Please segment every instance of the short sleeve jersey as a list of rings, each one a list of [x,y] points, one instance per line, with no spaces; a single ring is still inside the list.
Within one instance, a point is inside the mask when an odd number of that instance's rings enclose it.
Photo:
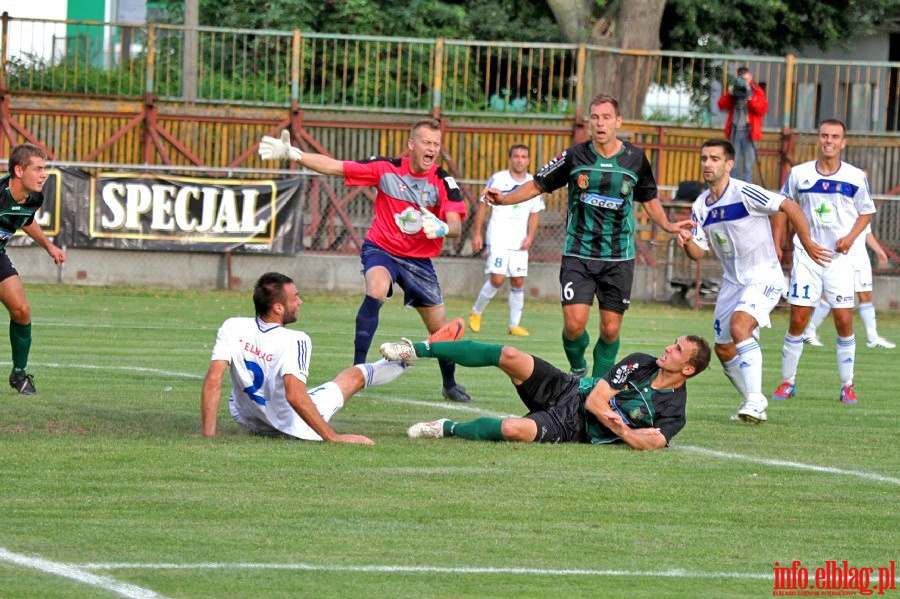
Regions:
[[[225,321],[218,331],[216,342],[212,352],[212,359],[229,361],[232,384],[230,399],[232,411],[237,411],[245,421],[274,428],[288,435],[299,437],[301,432],[295,427],[306,424],[287,401],[284,384],[284,375],[293,375],[303,382],[307,381],[311,351],[311,340],[304,332],[287,329],[282,326],[263,322],[256,318],[236,317]]]
[[[621,360],[602,377],[617,393],[610,402],[612,407],[630,428],[658,428],[665,437],[667,444],[685,426],[687,393],[686,385],[671,389],[653,389],[651,385],[659,370],[655,357],[648,354],[634,353]],[[581,378],[578,386],[585,419],[585,429],[589,442],[596,444],[601,444],[617,442],[622,440],[600,423],[584,406],[587,397],[600,378]]]
[[[760,187],[732,178],[721,197],[711,204],[711,196],[708,189],[702,193],[692,205],[692,218],[699,226],[693,230],[693,241],[704,250],[709,250],[710,245],[723,266],[723,279],[741,285],[766,284],[783,285],[783,273],[775,249],[769,216],[777,213],[784,199],[781,195],[771,193]]]
[[[817,169],[817,161],[813,160],[793,167],[783,187],[782,193],[799,204],[810,224],[811,237],[819,244],[833,250],[837,240],[845,236],[851,229],[860,215],[875,213],[876,209],[871,196],[867,179],[863,171],[843,161],[836,173],[829,175],[821,175]],[[798,238],[794,237],[795,248],[803,251]]]
[[[398,257],[429,258],[439,255],[444,238],[428,239],[423,231],[420,207],[424,206],[440,219],[446,221],[446,212],[456,212],[464,220],[466,213],[466,205],[459,187],[449,173],[435,165],[425,174],[415,174],[410,170],[408,158],[372,157],[362,161],[343,161],[345,184],[349,186],[375,186],[377,191],[374,206],[374,220],[365,238],[389,253]]]
[[[19,229],[32,223],[36,212],[40,209],[43,203],[43,195],[39,192],[30,194],[24,203],[20,204],[14,200],[9,189],[10,175],[0,178],[0,253],[5,252],[6,246],[9,240]]]
[[[614,156],[606,159],[596,151],[591,142],[581,143],[571,147],[542,167],[534,177],[535,183],[545,193],[568,185],[568,207],[564,255],[592,259],[617,261],[634,259],[636,254],[634,239],[636,227],[633,210],[633,202],[643,203],[655,199],[658,194],[657,185],[649,163],[643,151],[629,142],[623,141],[621,150]]]
[[[518,250],[527,234],[530,215],[545,210],[545,205],[542,195],[537,195],[521,203],[509,205],[498,205],[492,206],[486,234],[486,244],[493,248]],[[487,187],[494,187],[507,194],[533,178],[531,174],[526,173],[524,180],[516,181],[507,169],[494,174],[487,183]]]

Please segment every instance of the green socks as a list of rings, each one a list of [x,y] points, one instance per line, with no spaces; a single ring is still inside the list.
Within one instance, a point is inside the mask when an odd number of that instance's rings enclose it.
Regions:
[[[437,342],[430,344],[426,342],[412,343],[417,356],[444,359],[466,367],[498,366],[503,345],[490,344],[466,340],[457,341]]]
[[[32,339],[31,330],[32,326],[31,323],[22,326],[10,320],[9,333],[12,351],[13,373],[25,373],[27,367]]]
[[[616,356],[621,342],[618,338],[614,341],[610,343],[605,342],[601,337],[597,342],[593,350],[593,361],[592,376],[598,378],[604,376],[610,368],[614,366],[616,362]]]
[[[469,440],[479,440],[500,441],[504,440],[501,431],[502,419],[484,417],[468,422],[455,422],[449,419],[443,423],[444,437],[456,437]]]
[[[573,340],[569,340],[564,335],[562,336],[563,348],[570,365],[571,369],[581,369],[587,366],[584,356],[586,349],[590,342],[590,338],[586,330],[581,336]]]

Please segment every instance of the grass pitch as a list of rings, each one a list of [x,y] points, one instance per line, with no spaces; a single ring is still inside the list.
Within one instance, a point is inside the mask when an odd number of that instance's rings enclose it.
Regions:
[[[152,291],[55,286],[28,287],[35,322],[31,366],[40,395],[22,398],[9,389],[0,396],[0,595],[6,597],[771,597],[774,565],[800,561],[811,576],[830,559],[860,568],[887,567],[900,546],[900,440],[893,371],[900,350],[869,350],[857,319],[856,406],[841,405],[830,325],[821,328],[825,348],[805,347],[794,400],[770,403],[768,424],[755,426],[728,420],[740,402],[718,364],[689,383],[688,423],[669,449],[644,454],[621,447],[561,446],[407,439],[405,430],[413,421],[524,413],[507,378],[497,369],[458,369],[457,377],[476,400],[467,406],[442,401],[436,361],[423,361],[392,385],[368,390],[353,399],[331,422],[338,431],[362,433],[376,440],[375,448],[262,439],[246,435],[228,418],[226,398],[221,406],[217,439],[199,437],[199,393],[217,328],[226,317],[253,313],[249,293]],[[312,384],[329,379],[351,361],[355,311],[361,298],[305,295],[298,324],[313,340]],[[655,353],[681,333],[699,333],[711,340],[711,310],[693,311],[646,304],[633,306],[624,319],[620,356],[633,350]],[[506,303],[502,292],[484,314],[482,333],[467,338],[513,345],[564,366],[559,305],[527,301],[523,323],[533,334],[526,339],[506,336]],[[425,335],[417,314],[392,300],[384,307],[376,342]],[[779,309],[762,335],[765,363],[764,392],[780,383],[780,352],[788,311]],[[900,341],[900,317],[882,312],[878,324],[884,337]],[[466,316],[472,298],[448,300],[449,315]],[[587,329],[596,337],[596,312]]]

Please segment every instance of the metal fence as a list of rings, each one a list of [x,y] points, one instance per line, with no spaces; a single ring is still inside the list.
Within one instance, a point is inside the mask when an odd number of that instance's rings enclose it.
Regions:
[[[259,176],[267,174],[251,147],[278,123],[291,122],[298,111],[307,113],[299,124],[315,152],[324,149],[341,158],[360,158],[372,154],[395,155],[404,151],[409,119],[431,114],[444,117],[447,156],[472,201],[491,172],[505,167],[508,145],[523,142],[532,149],[532,170],[566,147],[581,123],[578,111],[604,71],[620,72],[627,134],[647,151],[666,199],[680,180],[699,177],[699,144],[718,133],[722,118],[714,104],[738,65],[747,65],[767,88],[770,101],[766,135],[759,145],[761,183],[777,189],[786,152],[782,128],[795,129],[790,157],[798,162],[814,157],[814,126],[822,115],[843,117],[853,130],[846,159],[869,170],[875,193],[895,192],[900,186],[900,136],[892,132],[898,128],[898,63],[815,61],[791,57],[743,57],[689,53],[624,51],[583,45],[484,42],[330,35],[296,31],[248,30],[9,18],[2,20],[0,93],[29,101],[11,128],[0,105],[5,134],[28,132],[59,151],[58,159],[68,162],[159,164],[216,173],[240,166]],[[310,214],[305,246],[311,250],[354,253],[373,216],[370,197],[347,190],[338,179],[314,176],[307,198]],[[562,246],[566,210],[562,192],[549,196],[533,256],[555,260]],[[900,247],[900,205],[883,196],[874,230],[896,252]],[[643,218],[640,236],[642,261],[668,261],[667,239]],[[444,244],[447,255],[469,256],[470,219],[462,239]],[[346,119],[308,117],[344,112]],[[97,99],[115,100],[102,110],[96,108]],[[217,113],[198,117],[197,105]],[[48,101],[41,109],[33,97]]]
[[[549,121],[572,118],[596,89],[617,92],[625,119],[714,126],[724,120],[715,103],[739,66],[748,66],[766,90],[771,104],[765,127],[811,130],[822,117],[842,118],[855,133],[900,130],[900,63],[802,59],[794,56],[755,57],[679,52],[647,52],[586,45],[495,42],[337,35],[300,31],[249,30],[167,25],[19,19],[3,14],[1,88],[10,93],[88,95],[92,97],[133,98],[149,94],[164,100],[236,105],[298,106],[306,110],[320,109],[393,113],[429,113],[456,116]]]

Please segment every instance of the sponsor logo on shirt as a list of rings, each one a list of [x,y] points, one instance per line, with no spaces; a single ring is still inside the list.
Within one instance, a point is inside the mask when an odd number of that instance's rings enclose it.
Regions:
[[[613,384],[622,384],[626,382],[631,373],[638,369],[639,365],[637,362],[620,365],[615,371],[612,378]]]

